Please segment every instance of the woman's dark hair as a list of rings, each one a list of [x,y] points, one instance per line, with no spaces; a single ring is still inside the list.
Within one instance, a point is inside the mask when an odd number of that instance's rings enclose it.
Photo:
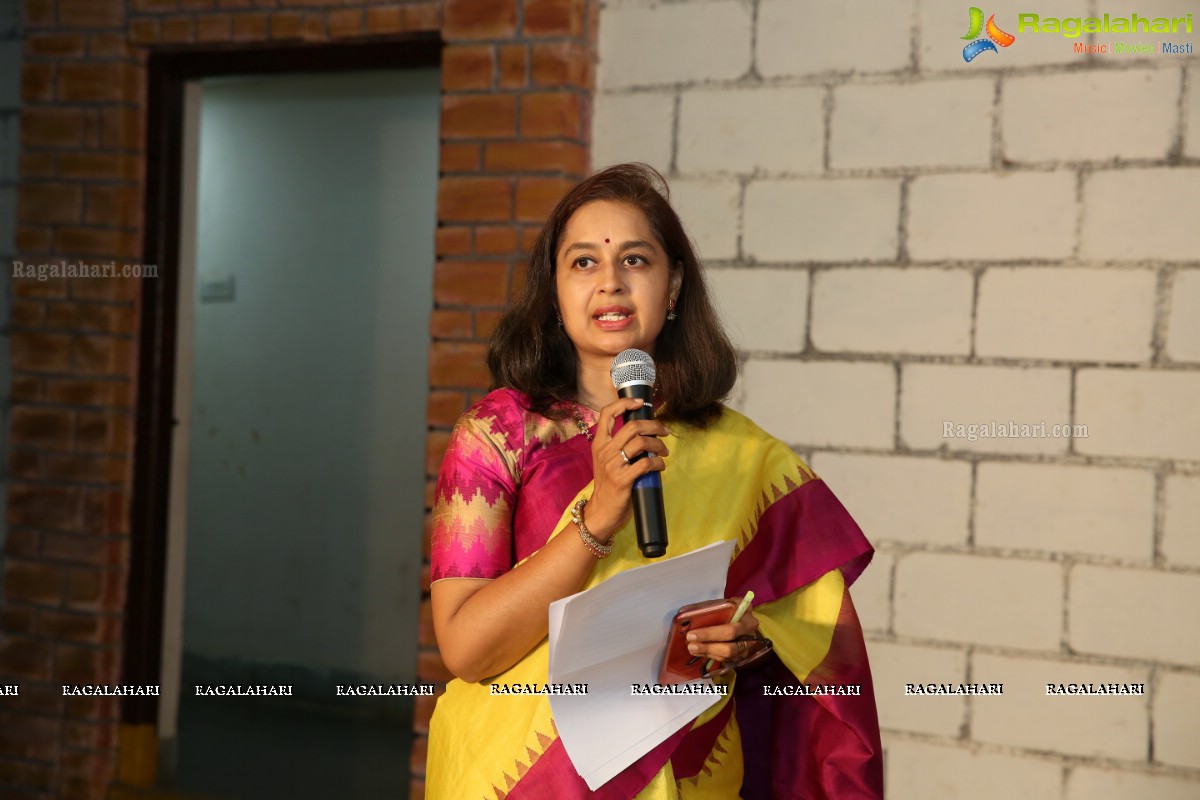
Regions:
[[[676,319],[665,323],[655,342],[654,355],[657,372],[658,418],[666,422],[677,421],[703,427],[719,416],[721,404],[736,380],[736,354],[710,302],[700,266],[680,220],[668,201],[669,191],[662,175],[644,163],[611,166],[580,182],[558,202],[532,247],[524,286],[512,305],[505,311],[490,341],[487,362],[494,388],[511,387],[531,397],[531,411],[557,417],[552,406],[576,397],[578,360],[574,346],[556,320],[556,254],[563,229],[574,212],[587,203],[600,200],[623,202],[640,209],[675,269],[682,269],[682,285],[675,309]]]

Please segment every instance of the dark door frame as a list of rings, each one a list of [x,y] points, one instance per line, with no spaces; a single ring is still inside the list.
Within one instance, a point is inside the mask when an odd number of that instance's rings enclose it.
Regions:
[[[159,280],[142,282],[139,358],[131,510],[131,549],[125,613],[122,684],[153,685],[160,681],[166,557],[177,332],[185,83],[215,76],[394,69],[441,65],[442,40],[435,32],[340,44],[249,45],[244,47],[151,51],[148,60],[146,167],[143,262],[158,265]],[[158,698],[151,696],[122,697],[120,719],[123,724],[157,725]]]

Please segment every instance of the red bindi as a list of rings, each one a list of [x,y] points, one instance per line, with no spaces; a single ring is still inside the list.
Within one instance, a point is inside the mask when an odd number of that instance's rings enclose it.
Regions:
[[[610,241],[610,239],[609,238],[605,238],[605,243],[609,243]]]

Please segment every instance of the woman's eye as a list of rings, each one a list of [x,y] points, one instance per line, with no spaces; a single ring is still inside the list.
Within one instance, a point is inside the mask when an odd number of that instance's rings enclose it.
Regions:
[[[641,256],[635,255],[625,256],[624,263],[628,266],[641,266],[646,264],[646,261]]]
[[[577,268],[583,269],[587,269],[596,263],[593,258],[587,257],[579,257],[574,263]]]

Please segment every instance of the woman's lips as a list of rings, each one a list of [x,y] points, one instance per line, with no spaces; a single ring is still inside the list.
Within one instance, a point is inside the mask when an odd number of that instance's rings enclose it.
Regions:
[[[604,308],[597,312],[593,317],[594,322],[604,331],[618,331],[629,327],[632,323],[634,315],[632,311],[624,308]]]

